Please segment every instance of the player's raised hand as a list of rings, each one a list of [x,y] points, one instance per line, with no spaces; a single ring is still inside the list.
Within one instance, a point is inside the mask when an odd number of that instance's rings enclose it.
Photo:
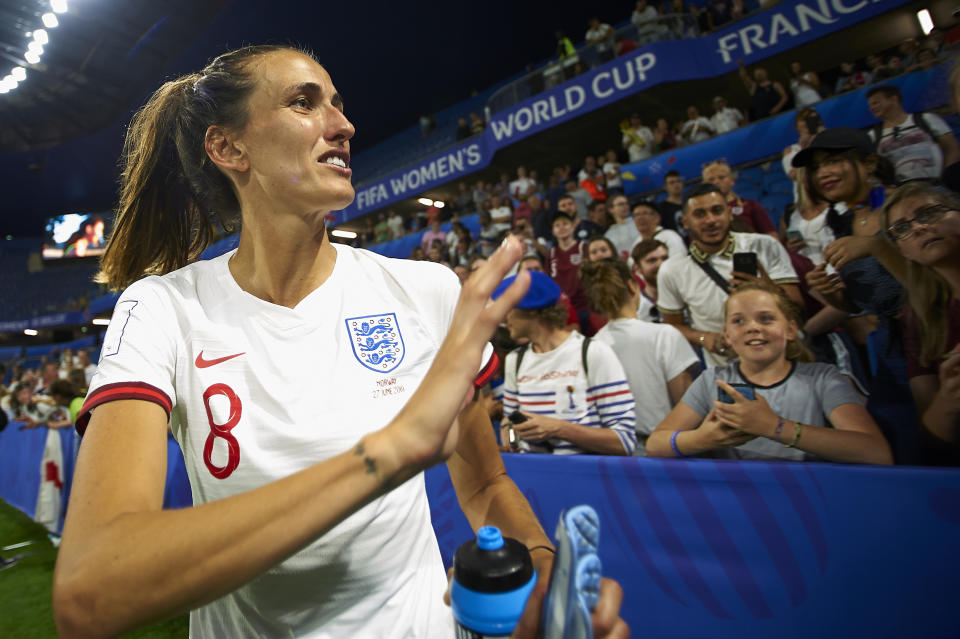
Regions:
[[[398,452],[403,455],[402,465],[411,468],[425,468],[447,458],[456,448],[457,436],[454,420],[469,393],[473,393],[472,382],[480,367],[484,347],[505,315],[524,295],[529,285],[529,275],[521,274],[507,291],[495,301],[491,301],[491,294],[522,255],[525,247],[516,237],[508,236],[499,249],[463,285],[448,333],[432,365],[419,388],[391,425],[397,428],[402,445]]]

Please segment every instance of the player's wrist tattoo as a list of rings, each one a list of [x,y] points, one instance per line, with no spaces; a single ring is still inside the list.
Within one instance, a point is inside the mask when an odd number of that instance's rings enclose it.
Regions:
[[[359,442],[354,450],[354,454],[357,456],[363,457],[363,461],[365,466],[365,470],[366,474],[378,474],[376,461],[367,455],[365,449],[363,442]]]

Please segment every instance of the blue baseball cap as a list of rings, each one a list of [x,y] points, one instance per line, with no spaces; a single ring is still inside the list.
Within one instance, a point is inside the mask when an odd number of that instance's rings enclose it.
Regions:
[[[528,310],[536,310],[556,305],[562,292],[559,286],[546,274],[538,271],[528,271],[530,278],[530,286],[523,298],[516,304],[516,308]],[[493,293],[492,298],[497,299],[504,293],[515,280],[518,275],[513,275],[503,280]]]

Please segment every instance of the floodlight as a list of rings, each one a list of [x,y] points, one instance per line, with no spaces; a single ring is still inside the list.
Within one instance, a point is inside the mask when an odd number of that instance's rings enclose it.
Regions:
[[[66,0],[51,0],[51,6],[52,10],[56,13],[65,13],[67,10],[67,4]]]
[[[41,45],[45,45],[48,43],[49,39],[47,32],[43,29],[38,29],[32,32],[33,40],[37,42]]]
[[[11,71],[11,75],[19,82],[25,80],[26,76],[26,70],[20,66],[16,66]]]
[[[56,17],[53,13],[46,13],[41,16],[42,23],[48,28],[53,28],[57,27],[59,23]]]

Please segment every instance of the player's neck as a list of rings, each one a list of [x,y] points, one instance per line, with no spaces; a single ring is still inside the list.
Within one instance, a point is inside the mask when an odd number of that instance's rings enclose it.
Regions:
[[[268,225],[256,228],[256,222],[250,223],[244,219],[238,250],[228,263],[231,275],[243,290],[261,299],[275,304],[292,308],[327,280],[333,271],[337,253],[327,237],[325,228],[294,235]]]
[[[538,325],[530,340],[534,352],[539,353],[543,353],[553,351],[565,342],[571,336],[571,331]]]
[[[563,250],[569,250],[576,242],[572,234],[565,238],[558,238],[557,243],[559,248]]]

